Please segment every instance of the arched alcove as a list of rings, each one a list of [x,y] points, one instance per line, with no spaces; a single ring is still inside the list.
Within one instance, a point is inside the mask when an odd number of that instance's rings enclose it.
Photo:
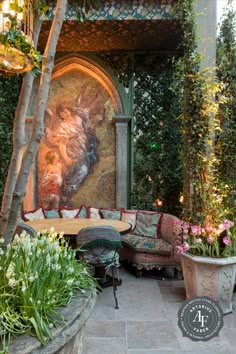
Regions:
[[[116,115],[123,115],[124,113],[123,105],[120,96],[119,92],[111,77],[107,73],[104,69],[95,62],[90,59],[89,58],[73,54],[68,56],[65,56],[57,61],[52,75],[52,81],[69,71],[74,70],[78,70],[83,72],[87,74],[95,79],[102,85],[109,95],[111,99],[114,106],[114,111]]]
[[[82,204],[106,207],[125,207],[127,202],[127,131],[129,118],[124,114],[122,99],[117,86],[105,70],[95,62],[85,57],[74,55],[69,55],[57,60],[53,71],[45,118],[45,135],[39,149],[38,156],[31,179],[31,186],[35,185],[35,193],[32,187],[28,192],[24,203],[28,210],[38,205],[45,207],[54,207],[67,204],[67,205],[78,206]],[[81,146],[84,139],[80,137],[78,126],[72,125],[69,129],[62,121],[62,116],[58,120],[59,108],[66,105],[75,113],[76,109],[89,126],[86,132],[89,136],[87,140],[88,154],[78,164],[75,160],[75,155],[84,155],[79,146],[73,146],[73,142],[77,141]],[[50,194],[56,195],[60,194],[59,202],[54,200],[48,202],[48,198]],[[80,177],[80,168],[84,171],[84,177]],[[87,166],[88,155],[93,155]],[[51,186],[42,189],[47,183]],[[79,175],[80,180],[76,180]],[[47,202],[44,203],[44,197]],[[68,162],[73,160],[73,163]]]

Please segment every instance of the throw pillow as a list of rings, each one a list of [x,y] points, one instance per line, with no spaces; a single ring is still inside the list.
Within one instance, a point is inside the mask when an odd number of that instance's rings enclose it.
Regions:
[[[99,210],[101,209],[89,206],[88,209],[89,210],[88,217],[92,219],[101,219],[101,216]]]
[[[88,210],[86,206],[82,205],[79,210],[80,211],[76,214],[76,218],[88,218]]]
[[[102,218],[104,219],[121,220],[121,213],[122,209],[100,209],[100,213]]]
[[[60,214],[58,209],[43,209],[44,214],[46,219],[49,219],[60,218]]]
[[[157,213],[153,212],[153,213],[142,211],[138,211],[137,214],[136,225],[134,231],[132,232],[133,234],[143,236],[155,238],[160,238],[160,233],[161,221],[163,213]]]
[[[60,210],[59,210],[61,218],[71,218],[69,219],[75,218],[78,213],[80,209],[78,208],[70,208],[62,207],[64,208],[60,208]]]
[[[136,225],[137,211],[135,210],[123,210],[121,216],[121,220],[125,222],[129,222],[127,223],[131,224],[131,230],[135,230],[134,229]]]
[[[45,219],[45,218],[42,208],[40,207],[41,208],[37,208],[31,211],[23,213],[22,216],[23,220],[26,221],[30,221],[34,220]]]

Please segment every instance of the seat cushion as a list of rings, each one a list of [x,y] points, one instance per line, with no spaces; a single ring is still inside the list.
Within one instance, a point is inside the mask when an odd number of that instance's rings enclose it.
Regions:
[[[114,250],[109,250],[105,248],[101,247],[102,248],[96,248],[83,253],[85,259],[91,264],[94,265],[100,265],[102,264],[107,265],[111,263],[113,263],[117,265],[119,265],[119,254]]]
[[[162,239],[156,239],[148,237],[135,235],[131,234],[127,234],[125,235],[121,235],[121,239],[123,246],[125,246],[131,248],[136,252],[145,253],[150,253],[158,255],[171,256],[173,253],[173,248],[171,244]]]

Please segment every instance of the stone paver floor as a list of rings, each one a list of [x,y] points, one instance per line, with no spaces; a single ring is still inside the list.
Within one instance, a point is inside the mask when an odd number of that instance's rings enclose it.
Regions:
[[[230,354],[236,353],[236,292],[233,298],[234,309],[233,313],[224,316],[224,325],[220,332],[219,337],[215,337],[206,342],[195,342],[183,336],[181,331],[178,326],[178,311],[185,298],[185,293],[183,281],[174,280],[171,272],[167,273],[158,271],[147,273],[141,278],[137,278],[128,268],[122,267],[120,271],[122,280],[122,285],[118,287],[117,294],[119,305],[119,309],[114,309],[114,300],[112,287],[103,289],[102,293],[98,295],[97,301],[92,313],[86,325],[83,350],[82,354],[178,354],[215,354],[219,353]]]

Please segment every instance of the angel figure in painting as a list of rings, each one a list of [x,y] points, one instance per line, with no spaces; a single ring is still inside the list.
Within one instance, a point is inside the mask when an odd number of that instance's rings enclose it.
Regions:
[[[81,95],[73,103],[65,103],[59,104],[56,108],[56,112],[55,116],[49,108],[45,111],[45,129],[43,143],[50,149],[56,152],[59,157],[61,165],[61,172],[62,184],[60,188],[60,200],[59,204],[69,204],[72,197],[77,192],[78,188],[88,174],[92,165],[97,161],[97,157],[96,148],[98,141],[91,129],[91,107],[87,108],[81,106]],[[44,194],[43,184],[41,184],[40,189]]]
[[[42,192],[40,195],[39,204],[46,208],[58,208],[60,201],[60,190],[62,186],[63,182],[62,173],[62,167],[59,156],[56,151],[49,150],[45,156],[45,160],[46,164],[44,168],[43,173],[40,178],[39,183],[41,186]]]

